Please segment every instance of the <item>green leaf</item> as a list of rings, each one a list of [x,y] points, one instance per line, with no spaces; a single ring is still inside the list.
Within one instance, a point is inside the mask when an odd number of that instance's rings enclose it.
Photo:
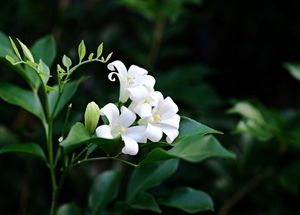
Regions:
[[[23,144],[12,144],[4,145],[4,146],[0,148],[0,154],[11,153],[23,153],[32,155],[44,161],[46,161],[46,158],[44,153],[42,149],[38,144],[32,143],[27,143]]]
[[[177,169],[179,161],[177,159],[173,159],[164,162],[151,164],[143,166],[142,168],[136,168],[131,175],[127,189],[127,203],[130,204],[134,204],[136,198],[139,194],[143,193],[151,188],[155,187],[159,185],[166,179],[172,175]]]
[[[70,58],[68,56],[64,55],[62,61],[64,66],[65,66],[68,70],[69,68],[72,64],[72,62]]]
[[[89,57],[88,55],[88,59],[89,61],[93,60],[94,53],[90,53]]]
[[[71,128],[71,129],[68,135],[65,140],[64,140],[59,144],[64,148],[64,152],[67,153],[81,146],[88,144],[88,143],[92,145],[94,144],[103,149],[108,153],[113,150],[120,145],[120,143],[118,139],[114,139],[112,140],[108,139],[104,139],[92,136],[90,134],[82,123],[78,122]]]
[[[97,51],[97,57],[95,58],[99,58],[101,56],[103,49],[103,43],[102,43],[98,46]]]
[[[182,137],[198,134],[200,135],[213,134],[222,134],[222,132],[220,132],[209,127],[194,120],[187,117],[181,116],[179,131],[179,138]]]
[[[88,204],[90,212],[90,214],[99,214],[101,210],[101,209],[105,208],[108,204],[116,198],[118,194],[121,180],[121,172],[116,170],[109,170],[111,171],[106,171],[96,177],[90,190],[89,195]]]
[[[158,161],[167,160],[173,158],[179,158],[189,162],[199,162],[205,159],[213,157],[228,158],[235,158],[235,155],[227,150],[221,145],[217,139],[210,135],[203,136],[202,134],[198,135],[193,135],[185,137],[180,139],[174,143],[174,147],[169,150],[165,150],[161,148],[156,148],[151,151],[139,164],[141,165]]]
[[[49,93],[49,105],[50,113],[55,117],[58,115],[65,106],[71,99],[76,92],[78,88],[78,87],[82,80],[75,80],[77,81],[72,81],[65,84],[65,86],[64,91],[63,91],[61,96],[59,96],[59,88],[58,86],[54,86],[54,88],[57,89],[50,92]],[[59,98],[59,102],[58,100]]]
[[[5,59],[11,63],[13,65],[15,63],[15,59],[9,55],[7,55],[6,54]]]
[[[294,78],[300,81],[300,64],[285,63],[284,66],[290,73]]]
[[[5,101],[11,104],[19,106],[23,108],[34,115],[43,120],[44,118],[43,109],[38,99],[34,93],[30,91],[11,84],[3,83],[1,84],[0,85],[0,97]]]
[[[32,53],[35,59],[36,59],[39,61],[41,58],[45,64],[49,66],[47,67],[51,68],[52,65],[56,56],[56,44],[54,39],[53,36],[49,35],[48,35],[46,36],[45,36],[36,41],[31,48]]]
[[[0,31],[0,57],[4,58],[4,56],[5,58],[7,54],[8,55],[12,56],[15,60],[18,60],[18,58],[14,52],[12,48],[12,46],[9,39],[8,38],[4,33]]]
[[[213,211],[214,209],[213,202],[209,195],[202,191],[187,187],[183,187],[175,190],[167,197],[159,201],[159,203],[169,207],[177,208],[182,210],[187,213],[198,213],[202,211],[206,211],[209,210]]]
[[[56,215],[80,215],[82,214],[79,207],[74,203],[72,202],[70,203],[64,204],[59,207],[57,211]]]
[[[31,52],[26,45],[22,43],[19,39],[17,39],[22,49],[25,56],[29,61],[34,62],[34,60],[33,56]]]
[[[21,60],[22,60],[22,59],[17,47],[16,46],[16,45],[12,39],[13,38],[9,37],[10,42],[13,49],[17,57]]]
[[[48,84],[47,83],[50,77],[50,70],[48,66],[44,63],[42,59],[41,58],[38,66],[38,70],[40,73],[42,79],[44,83],[44,84]]]
[[[145,192],[137,195],[133,203],[130,204],[131,207],[137,209],[148,210],[153,211],[157,213],[161,213],[161,210],[158,204],[153,195],[150,194],[146,192]]]
[[[79,45],[78,50],[78,54],[80,62],[81,62],[84,57],[85,57],[86,53],[86,49],[84,41],[82,40],[80,44]]]
[[[112,51],[106,58],[105,61],[105,63],[108,62],[108,61],[111,57],[113,53]]]

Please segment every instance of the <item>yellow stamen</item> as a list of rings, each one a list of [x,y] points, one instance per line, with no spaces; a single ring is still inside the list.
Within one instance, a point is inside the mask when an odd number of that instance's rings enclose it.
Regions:
[[[161,120],[161,116],[159,114],[155,114],[154,116],[154,120],[157,122],[160,122]]]
[[[119,131],[121,133],[119,134],[124,134],[126,132],[126,128],[122,127],[121,127]]]

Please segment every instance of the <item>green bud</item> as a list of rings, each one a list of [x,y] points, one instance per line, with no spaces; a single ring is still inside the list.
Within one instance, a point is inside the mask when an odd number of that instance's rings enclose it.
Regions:
[[[94,133],[98,123],[100,115],[100,110],[98,106],[95,102],[91,102],[87,105],[84,117],[85,119],[85,126],[86,128],[91,134]]]

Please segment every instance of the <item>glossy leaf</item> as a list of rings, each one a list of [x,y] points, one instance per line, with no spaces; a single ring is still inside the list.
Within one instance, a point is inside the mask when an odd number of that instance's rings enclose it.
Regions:
[[[90,190],[88,202],[89,210],[90,210],[90,214],[93,215],[99,214],[101,209],[105,208],[109,203],[117,197],[119,190],[121,179],[121,172],[120,172],[116,170],[109,170],[111,171],[106,171],[101,174],[95,178],[94,182]]]
[[[76,92],[80,83],[81,83],[81,80],[75,80],[77,81],[73,81],[66,83],[64,90],[61,96],[59,96],[59,93],[58,86],[55,86],[53,91],[49,92],[49,98],[50,108],[49,106],[50,111],[55,118],[61,111],[65,106],[71,99]],[[59,98],[59,102],[58,100]]]
[[[82,40],[80,44],[79,45],[78,50],[78,54],[80,62],[81,62],[84,57],[85,57],[86,53],[86,49],[84,41]]]
[[[32,155],[42,160],[46,161],[46,158],[44,153],[42,149],[38,144],[30,143],[27,143],[23,144],[7,144],[0,148],[0,154],[11,153],[23,153]]]
[[[222,132],[220,132],[209,127],[194,120],[187,117],[181,116],[179,131],[179,138],[182,137],[198,134],[200,135],[213,134],[222,134]]]
[[[172,175],[177,169],[179,161],[176,159],[172,159],[161,163],[157,163],[146,165],[140,168],[135,169],[131,175],[127,189],[127,202],[130,204],[134,204],[136,197],[140,194],[150,189],[159,185],[166,179]]]
[[[74,203],[72,202],[70,203],[64,204],[59,207],[57,211],[56,215],[80,215],[82,214],[79,207]]]
[[[199,135],[194,135],[179,139],[175,144],[174,142],[174,147],[169,150],[166,150],[161,148],[157,148],[151,151],[140,163],[141,165],[158,161],[167,160],[173,158],[179,158],[189,162],[199,162],[205,159],[213,157],[230,158],[235,158],[235,155],[227,150],[221,145],[217,139],[210,135],[203,136],[202,134],[197,134]]]
[[[209,195],[202,191],[187,187],[182,187],[184,188],[178,188],[172,192],[169,196],[159,201],[160,204],[170,207],[172,207],[180,209],[188,213],[198,213],[202,211],[212,210],[214,209],[213,202]]]
[[[0,85],[0,97],[7,102],[11,104],[19,106],[41,119],[45,118],[44,117],[43,110],[41,105],[38,99],[34,93],[30,91],[11,84],[3,83],[1,84]]]
[[[82,123],[78,122],[71,128],[71,129],[68,135],[65,140],[63,140],[60,144],[63,148],[65,153],[68,153],[74,149],[87,144],[93,144],[104,150],[108,153],[112,150],[119,146],[120,144],[118,140],[114,140],[104,139],[92,136],[90,134]]]

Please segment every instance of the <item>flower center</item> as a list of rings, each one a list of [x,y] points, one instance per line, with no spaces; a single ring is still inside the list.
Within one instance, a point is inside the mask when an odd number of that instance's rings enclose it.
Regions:
[[[155,114],[153,117],[155,122],[160,122],[161,120],[161,116],[159,114]]]
[[[126,132],[126,128],[122,127],[119,129],[119,131],[121,135],[125,133]]]

